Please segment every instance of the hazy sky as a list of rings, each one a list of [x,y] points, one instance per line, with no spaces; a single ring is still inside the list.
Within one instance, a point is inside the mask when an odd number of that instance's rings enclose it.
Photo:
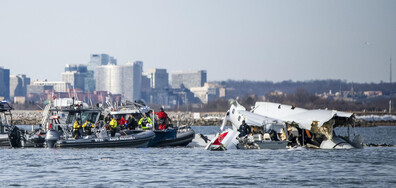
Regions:
[[[120,65],[128,61],[143,60],[145,71],[151,68],[165,68],[169,71],[206,69],[209,81],[233,79],[238,80],[244,79],[262,81],[302,80],[321,79],[341,79],[350,82],[372,82],[389,81],[389,57],[393,57],[393,67],[396,67],[396,1],[371,0],[293,1],[257,1],[253,0],[229,1],[216,0],[202,1],[181,0],[175,1],[161,0],[155,1],[109,0],[105,1],[91,0],[78,1],[28,0],[23,1],[7,0],[0,0],[0,65],[11,70],[11,74],[25,74],[33,79],[47,79],[53,81],[60,81],[65,64],[86,64],[91,53],[106,53],[115,57]]]

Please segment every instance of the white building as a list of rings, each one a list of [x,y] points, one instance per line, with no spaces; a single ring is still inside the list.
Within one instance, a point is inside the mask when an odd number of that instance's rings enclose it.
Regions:
[[[203,87],[194,87],[190,88],[190,91],[195,95],[193,96],[199,98],[202,103],[207,104],[208,102],[220,97],[219,93],[221,88],[217,87],[214,86],[207,83],[205,83]]]
[[[84,90],[87,91],[92,92],[97,89],[95,88],[95,84],[96,82],[94,78],[95,72],[94,74],[95,69],[99,66],[108,65],[117,65],[117,60],[112,56],[107,55],[109,54],[91,54],[90,57],[90,61],[88,62],[87,69],[87,74],[84,81]]]
[[[108,91],[113,94],[120,94],[127,100],[131,100],[131,101],[135,100],[140,99],[141,95],[141,81],[143,62],[139,61],[134,62],[128,62],[124,65],[120,66],[114,65],[110,65],[100,66],[95,69],[96,91]]]

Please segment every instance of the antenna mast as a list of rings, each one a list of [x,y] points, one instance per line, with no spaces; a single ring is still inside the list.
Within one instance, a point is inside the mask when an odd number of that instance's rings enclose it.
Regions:
[[[392,59],[390,56],[390,84],[392,84]],[[389,106],[389,114],[392,114],[392,104],[391,97],[390,95]]]

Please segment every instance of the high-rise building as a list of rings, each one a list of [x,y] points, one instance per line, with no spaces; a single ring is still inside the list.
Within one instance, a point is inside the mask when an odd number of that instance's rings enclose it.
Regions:
[[[172,88],[180,88],[182,85],[187,88],[198,87],[202,87],[207,80],[207,74],[206,70],[200,70],[198,71],[183,71],[173,72],[171,75]]]
[[[107,54],[91,54],[90,56],[90,60],[87,67],[89,71],[94,71],[96,67],[104,65],[117,65],[117,61],[114,57],[110,56]]]
[[[96,90],[95,85],[96,83],[94,77],[94,72],[92,71],[88,71],[84,81],[84,91],[88,92],[92,92]]]
[[[19,97],[26,97],[27,95],[27,86],[30,85],[30,78],[26,77],[26,75],[22,75],[20,74],[18,75],[11,75],[10,78],[10,98]]]
[[[141,85],[143,62],[139,61],[135,62],[128,62],[124,65],[120,66],[114,65],[110,65],[100,66],[95,69],[96,91],[108,91],[114,94],[121,94],[127,100],[133,101],[141,98]]]
[[[88,69],[87,75],[85,78],[85,83],[84,90],[90,92],[94,92],[92,91],[97,90],[95,87],[95,82],[96,84],[95,77],[95,70],[98,66],[109,65],[117,65],[117,61],[114,57],[110,56],[107,54],[91,54],[90,57],[90,61],[88,62],[87,71]]]
[[[63,81],[70,84],[72,87],[73,88],[77,88],[86,91],[90,91],[84,87],[86,87],[86,86],[85,82],[87,77],[89,76],[87,68],[87,65],[73,65],[67,64],[65,68],[65,72],[62,73],[62,81]]]
[[[136,62],[129,61],[131,62],[128,62],[124,65],[125,69],[124,74],[124,86],[125,98],[128,100],[136,100],[141,99],[141,89],[143,65],[143,61],[134,61]],[[129,75],[127,74],[131,74],[131,76],[125,76],[125,75]]]
[[[154,69],[150,69],[148,72],[148,76],[150,79],[150,86],[151,88],[160,89],[164,89],[169,87],[169,74],[168,74],[166,69],[160,69],[156,68]]]
[[[151,77],[149,73],[147,72],[142,72],[141,85],[141,92],[143,92],[147,93],[151,91],[150,82],[150,77]]]
[[[86,73],[88,71],[87,66],[88,65],[78,64],[66,64],[65,68],[65,72],[72,72],[74,71],[82,73]]]
[[[10,71],[9,69],[5,69],[2,67],[0,67],[0,100],[1,98],[6,99],[10,99]]]

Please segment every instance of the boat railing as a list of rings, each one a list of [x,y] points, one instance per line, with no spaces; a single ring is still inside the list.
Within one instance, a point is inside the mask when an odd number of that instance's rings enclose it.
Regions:
[[[46,131],[48,130],[47,122],[48,124],[48,117],[50,113],[51,104],[47,104],[42,113],[42,118],[43,116],[41,123],[41,125],[45,132]]]
[[[13,125],[12,116],[11,110],[13,110],[13,108],[6,100],[2,100],[0,103],[0,133],[3,134],[5,133],[6,129],[11,129]],[[8,117],[10,117],[10,121],[9,119]]]

